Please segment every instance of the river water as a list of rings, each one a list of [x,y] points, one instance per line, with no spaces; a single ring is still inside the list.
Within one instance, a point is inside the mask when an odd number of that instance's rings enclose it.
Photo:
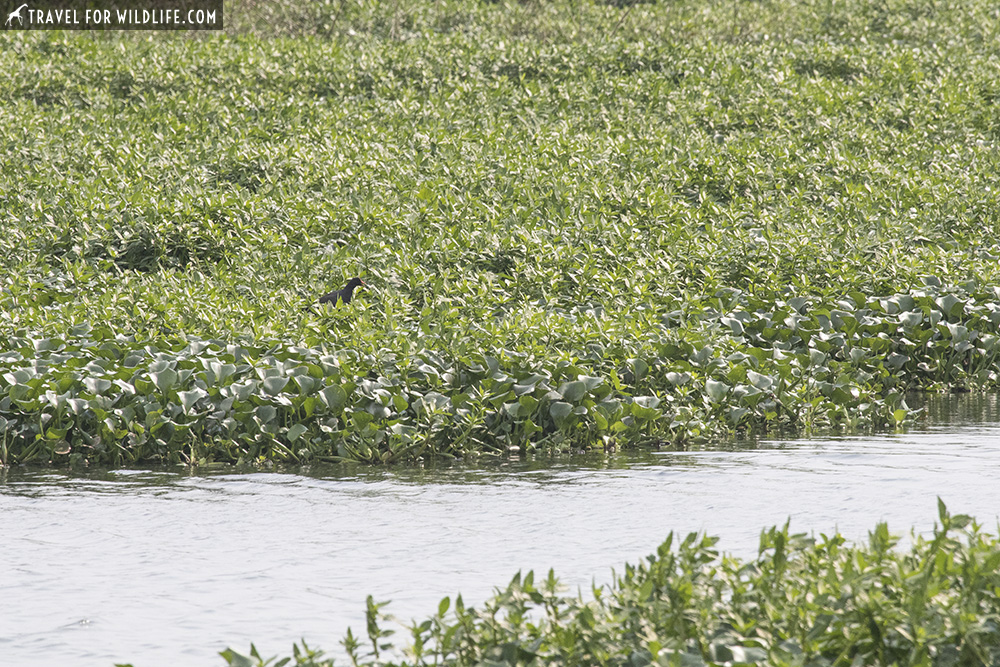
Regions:
[[[953,512],[971,513],[988,527],[995,526],[1000,509],[1000,410],[996,397],[945,397],[929,402],[927,420],[905,433],[746,442],[695,451],[600,455],[417,468],[315,467],[266,472],[177,468],[100,470],[17,468],[0,471],[0,665],[27,667],[59,664],[85,667],[130,662],[137,667],[225,664],[216,652],[231,647],[245,653],[253,640],[263,655],[289,654],[292,642],[301,639],[335,654],[348,625],[363,633],[365,596],[392,601],[387,610],[405,622],[431,614],[441,597],[461,592],[467,603],[478,603],[520,569],[547,572],[550,567],[572,589],[610,581],[612,569],[650,554],[669,532],[705,531],[720,537],[719,549],[744,557],[755,556],[760,529],[790,520],[796,532],[840,533],[859,541],[882,519],[898,534],[931,529],[939,495]]]

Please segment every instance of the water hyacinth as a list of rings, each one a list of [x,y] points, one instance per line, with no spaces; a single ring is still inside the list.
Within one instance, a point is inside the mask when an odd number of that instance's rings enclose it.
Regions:
[[[525,2],[304,3],[284,0],[264,6],[233,3],[225,32],[182,41],[165,34],[3,33],[0,90],[12,121],[1,125],[0,200],[0,461],[19,462],[247,461],[346,458],[374,462],[538,450],[683,444],[743,432],[899,425],[913,418],[905,391],[995,389],[1000,273],[996,50],[994,5],[984,0],[948,5],[904,1],[892,9],[860,0],[831,3],[737,3]],[[370,285],[341,308],[309,308],[355,275]]]
[[[683,335],[667,325],[648,338],[644,356],[621,360],[600,355],[560,360],[530,359],[506,350],[446,360],[429,351],[400,358],[387,349],[368,356],[353,351],[275,343],[266,347],[191,339],[165,344],[77,326],[71,338],[8,337],[0,362],[0,419],[4,419],[4,461],[80,461],[108,463],[349,459],[373,462],[411,460],[425,456],[455,456],[553,448],[676,444],[743,431],[898,423],[910,416],[903,393],[918,387],[960,386],[995,387],[999,305],[929,286],[908,295],[824,304],[805,297],[767,304],[733,291],[715,297],[724,308],[687,316]]]

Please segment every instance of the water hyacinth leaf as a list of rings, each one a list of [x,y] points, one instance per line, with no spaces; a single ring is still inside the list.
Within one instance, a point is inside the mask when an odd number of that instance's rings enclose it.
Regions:
[[[950,338],[957,340],[965,340],[969,338],[969,329],[963,325],[947,322],[943,322],[938,326],[945,330]]]
[[[163,368],[165,369],[150,373],[150,376],[155,386],[162,392],[167,392],[176,384],[178,377],[177,372],[170,368]]]
[[[120,379],[116,379],[113,384],[120,389],[122,393],[128,396],[134,396],[137,394],[137,390],[136,386],[128,382],[126,382]]]
[[[419,413],[426,414],[440,412],[446,410],[451,404],[450,399],[439,392],[430,392],[412,402]]]
[[[320,394],[324,403],[334,414],[338,414],[342,412],[347,402],[347,394],[344,388],[338,384],[328,386],[321,390]]]
[[[964,308],[964,303],[953,294],[947,294],[942,297],[935,299],[935,303],[946,316],[958,316]]]
[[[708,378],[706,381],[706,392],[713,403],[720,403],[729,391],[729,386],[723,382],[718,381]]]
[[[768,659],[768,654],[765,649],[758,647],[750,647],[739,645],[735,645],[730,647],[733,662],[739,664],[753,665],[762,664]]]
[[[300,438],[304,434],[308,431],[308,427],[301,423],[297,423],[288,428],[287,437],[290,442],[294,442]]]
[[[149,373],[156,373],[168,369],[173,369],[177,362],[168,358],[161,358],[164,356],[159,353],[155,353],[156,359],[149,365]]]
[[[277,415],[277,409],[271,405],[261,405],[255,409],[254,413],[261,423],[267,425],[274,421]]]
[[[526,435],[530,437],[532,434],[541,432],[545,429],[541,428],[543,427],[537,426],[529,417],[521,422],[520,427]]]
[[[731,424],[736,425],[747,415],[751,413],[748,408],[740,407],[732,407],[727,410],[727,419]]]
[[[655,409],[661,402],[659,398],[655,396],[638,396],[633,399],[633,405],[646,409]]]
[[[300,395],[305,395],[313,393],[322,384],[320,380],[309,375],[301,374],[297,374],[293,376],[295,382],[299,389]]]
[[[585,382],[577,380],[579,381],[567,382],[559,387],[558,392],[566,401],[577,402],[587,394],[587,386]]]
[[[704,346],[693,355],[690,358],[692,364],[701,367],[705,366],[713,357],[714,353],[714,348],[711,346]]]
[[[691,375],[688,373],[668,372],[665,377],[672,385],[677,386],[685,384],[691,380]]]
[[[248,379],[242,383],[230,385],[230,389],[238,400],[245,403],[256,391],[258,385],[256,381],[252,379]]]
[[[6,373],[3,376],[4,380],[10,385],[25,384],[33,378],[33,374],[26,370],[22,369],[18,369],[12,372]]]
[[[112,385],[112,381],[105,378],[95,377],[88,377],[84,379],[84,385],[89,392],[98,395],[103,394],[109,390]]]
[[[302,401],[301,406],[307,418],[312,417],[316,412],[316,410],[320,403],[320,399],[313,395],[305,397]]]
[[[63,440],[68,432],[68,429],[62,428],[49,427],[45,431],[44,435],[46,439],[51,440]]]
[[[261,383],[264,389],[268,394],[275,395],[281,393],[289,381],[289,378],[285,376],[273,376],[263,379]]]
[[[633,358],[626,361],[632,369],[636,379],[641,379],[645,377],[649,370],[649,364],[642,359],[636,358]]]
[[[503,404],[503,411],[509,418],[516,419],[521,416],[524,409],[519,402],[512,402]]]
[[[571,414],[573,410],[573,405],[569,403],[561,401],[551,403],[549,410],[551,416],[557,420],[563,420]]]
[[[513,390],[516,396],[522,396],[534,392],[537,383],[525,384],[518,383],[514,385]]]
[[[533,414],[540,402],[539,400],[529,395],[519,397],[518,401],[525,411],[521,414]]]
[[[629,410],[631,416],[643,422],[650,422],[660,417],[662,413],[657,407],[660,402],[658,398],[653,396],[646,396],[644,397],[636,397],[630,405]]]
[[[769,376],[755,372],[750,369],[747,373],[747,379],[754,387],[765,391],[770,389],[774,384],[774,380]]]
[[[435,378],[439,378],[440,374],[438,370],[432,366],[426,363],[418,366],[417,369],[420,372],[428,376]]]
[[[720,322],[724,325],[730,327],[731,331],[734,336],[742,336],[745,332],[743,323],[736,319],[726,317],[728,318],[721,318]]]
[[[381,419],[388,419],[392,414],[390,409],[386,406],[376,401],[372,401],[364,408],[375,417]]]
[[[679,667],[706,667],[706,663],[700,654],[668,648],[664,648],[659,651],[659,655],[666,661],[662,664],[675,665]]]
[[[34,348],[36,352],[50,351],[56,349],[60,346],[60,341],[57,339],[47,339],[41,339],[34,341]]]
[[[406,442],[410,442],[417,438],[420,432],[419,428],[399,423],[397,423],[390,427],[389,431],[400,437],[400,439]]]
[[[200,388],[196,387],[190,390],[177,392],[178,397],[181,402],[184,412],[189,413],[191,409],[197,401],[208,396],[207,392]]]
[[[909,360],[908,356],[896,353],[891,353],[886,358],[886,364],[895,369],[899,369]]]
[[[17,384],[12,386],[11,386],[8,393],[10,398],[17,401],[25,401],[33,398],[36,394],[35,390],[30,386],[25,384]]]
[[[857,400],[860,394],[859,390],[855,386],[847,390],[841,387],[835,387],[830,394],[830,398],[835,402],[842,405],[852,403]]]
[[[374,421],[374,416],[367,412],[359,411],[351,414],[351,422],[353,427],[358,430],[364,430]]]
[[[230,377],[235,374],[237,369],[235,365],[230,363],[222,363],[214,362],[212,365],[212,370],[216,377],[217,382],[222,383]]]

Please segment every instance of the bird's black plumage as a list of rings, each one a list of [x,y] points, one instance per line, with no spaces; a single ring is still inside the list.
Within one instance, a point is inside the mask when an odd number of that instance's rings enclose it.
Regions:
[[[366,284],[362,278],[358,277],[354,277],[341,289],[330,292],[322,296],[319,300],[319,304],[332,303],[339,306],[339,303],[348,304],[353,297],[354,290],[359,286],[365,286]]]

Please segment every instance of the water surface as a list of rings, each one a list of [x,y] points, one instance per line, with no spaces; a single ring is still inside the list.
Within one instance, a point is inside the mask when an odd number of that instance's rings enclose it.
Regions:
[[[746,557],[755,555],[760,529],[791,519],[792,529],[863,539],[877,521],[886,520],[895,533],[930,529],[936,516],[936,497],[992,527],[1000,510],[1000,419],[995,397],[935,399],[927,422],[904,434],[748,442],[696,451],[577,456],[558,459],[417,468],[315,467],[274,472],[191,469],[94,470],[12,469],[0,473],[0,663],[21,666],[68,664],[86,667],[132,661],[137,667],[184,664],[222,665],[215,653],[229,646],[245,651],[253,640],[264,655],[286,654],[298,638],[333,651],[348,625],[362,630],[365,595],[393,601],[388,610],[405,620],[430,614],[442,596],[461,592],[468,603],[480,601],[520,569],[554,570],[573,588],[610,581],[612,569],[651,553],[669,532],[705,531],[721,537],[720,549]]]

